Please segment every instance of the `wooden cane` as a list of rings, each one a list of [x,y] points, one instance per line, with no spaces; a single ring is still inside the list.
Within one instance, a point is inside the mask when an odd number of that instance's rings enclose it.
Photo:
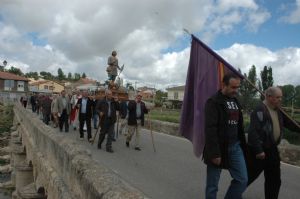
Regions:
[[[156,152],[156,149],[154,143],[154,139],[152,130],[152,126],[151,121],[150,112],[148,118],[149,122],[149,125],[151,136],[152,143],[154,152]]]
[[[98,127],[95,134],[94,135],[94,136],[90,143],[92,144],[90,145],[93,145],[96,138],[98,132],[101,128],[100,125],[102,117],[101,115],[99,118],[99,122]]]

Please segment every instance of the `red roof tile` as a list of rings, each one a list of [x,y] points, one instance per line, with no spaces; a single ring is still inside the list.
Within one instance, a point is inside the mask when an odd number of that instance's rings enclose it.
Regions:
[[[14,73],[4,72],[0,72],[0,79],[9,80],[13,80],[26,81],[30,81],[26,78],[18,75],[12,74]]]

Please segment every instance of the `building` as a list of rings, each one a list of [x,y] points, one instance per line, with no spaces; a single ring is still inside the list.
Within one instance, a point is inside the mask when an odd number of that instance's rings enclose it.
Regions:
[[[143,100],[150,100],[150,101],[154,99],[156,91],[156,89],[154,88],[143,86],[145,87],[141,87],[137,88],[137,91],[140,92],[138,93],[142,95]]]
[[[185,86],[183,85],[184,86],[179,86],[168,88],[166,89],[168,93],[168,95],[167,100],[172,103],[172,107],[175,108],[180,108],[182,104],[184,96],[184,94]]]
[[[3,101],[14,101],[18,100],[21,96],[26,95],[27,92],[29,91],[28,86],[28,82],[29,80],[27,78],[7,72],[0,72],[0,100]]]
[[[48,93],[59,93],[66,88],[65,87],[65,86],[57,82],[50,80],[39,80],[41,81],[36,81],[31,83],[30,81],[29,86],[30,93],[31,92]]]

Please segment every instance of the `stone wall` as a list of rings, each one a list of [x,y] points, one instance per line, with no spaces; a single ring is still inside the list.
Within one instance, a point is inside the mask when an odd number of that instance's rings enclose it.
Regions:
[[[50,127],[45,125],[37,118],[17,104],[14,109],[15,115],[15,123],[19,123],[18,130],[21,135],[26,154],[26,160],[27,164],[31,163],[33,166],[33,175],[36,190],[43,188],[47,191],[48,199],[55,199],[84,198],[88,199],[105,198],[115,199],[138,198],[146,198],[139,190],[132,187],[109,169],[95,162],[91,157],[90,151],[80,146],[74,141],[70,140]]]

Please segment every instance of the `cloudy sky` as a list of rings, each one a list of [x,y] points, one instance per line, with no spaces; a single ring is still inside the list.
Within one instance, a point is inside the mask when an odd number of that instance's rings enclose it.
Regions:
[[[57,75],[57,69],[62,68],[65,73],[85,72],[87,76],[102,81],[108,78],[105,71],[107,59],[113,49],[118,51],[119,65],[126,64],[122,76],[125,80],[159,88],[175,85],[181,85],[185,82],[190,50],[190,37],[182,29],[187,29],[218,53],[233,66],[247,73],[251,66],[255,64],[259,72],[265,65],[273,67],[275,84],[300,84],[300,0],[156,0],[15,0],[0,0],[0,62],[8,61],[7,67],[13,66],[18,67],[24,72],[37,71],[47,71]]]

